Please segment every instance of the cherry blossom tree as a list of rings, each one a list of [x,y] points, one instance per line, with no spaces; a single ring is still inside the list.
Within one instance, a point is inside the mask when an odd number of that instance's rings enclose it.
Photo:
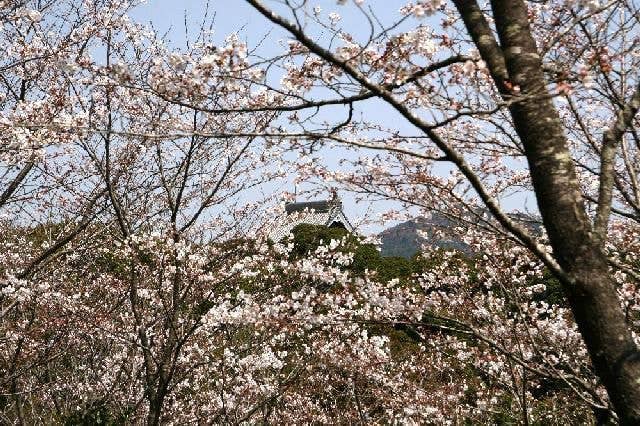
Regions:
[[[493,225],[536,254],[561,282],[596,371],[622,423],[637,423],[640,413],[638,348],[619,299],[620,282],[615,279],[616,270],[634,274],[633,266],[618,263],[608,247],[612,212],[631,221],[637,219],[634,159],[635,117],[640,103],[635,50],[638,10],[634,2],[558,2],[492,1],[485,5],[475,1],[420,1],[401,7],[399,19],[389,25],[382,18],[395,11],[357,1],[352,7],[357,8],[371,31],[360,37],[341,27],[336,12],[324,17],[320,8],[311,9],[307,2],[285,2],[276,14],[264,1],[247,1],[266,18],[291,33],[292,39],[287,73],[282,82],[291,93],[288,109],[300,113],[330,105],[346,105],[345,120],[328,123],[324,131],[310,128],[307,114],[297,122],[300,131],[313,141],[331,140],[372,149],[384,149],[400,158],[401,167],[414,170],[415,175],[406,180],[401,172],[393,195],[427,205],[449,200],[483,205],[495,220]],[[356,104],[377,97],[420,131],[414,139],[392,132],[380,138],[367,138],[364,133],[376,128],[353,120]],[[519,186],[534,192],[549,246],[503,212],[499,199]],[[454,178],[443,181],[429,171],[435,162],[450,162],[455,168]],[[388,162],[378,161],[376,170],[383,179],[399,176]],[[313,88],[319,85],[331,88],[337,96],[321,98]],[[438,26],[420,24],[406,30],[407,21],[427,17]],[[319,39],[314,36],[313,22],[332,35]],[[408,187],[416,180],[431,187],[422,191]],[[356,180],[362,185],[376,185],[380,182],[361,182],[371,174]]]
[[[617,420],[634,425],[639,415],[637,342],[638,314],[638,139],[635,128],[639,98],[636,49],[639,11],[633,2],[420,1],[396,6],[340,1],[329,14],[306,1],[247,2],[293,37],[278,57],[268,58],[233,34],[215,43],[206,17],[187,46],[171,46],[151,28],[132,21],[127,14],[137,4],[121,0],[9,1],[0,2],[2,61],[0,211],[3,231],[0,275],[0,416],[5,423],[234,423],[553,422],[560,418],[576,423]],[[355,236],[335,235],[301,251],[294,240],[268,241],[281,196],[268,185],[287,178],[321,185],[335,182],[358,197],[396,202],[384,219],[437,211],[450,216],[469,250],[465,253],[428,249],[398,270],[385,271],[377,250]],[[508,213],[505,207],[513,197],[535,196],[540,216]],[[413,134],[364,113],[380,106],[415,128]],[[341,26],[341,6],[365,23],[351,32]],[[339,164],[328,160],[331,155],[343,156]]]
[[[233,114],[204,114],[174,102],[169,104],[162,95],[199,97],[195,91],[218,87],[216,105],[244,104],[248,85],[257,75],[244,67],[246,47],[232,36],[218,56],[213,54],[204,39],[188,54],[168,49],[152,30],[130,21],[126,13],[133,5],[126,1],[72,2],[12,2],[3,6],[4,46],[8,54],[2,75],[8,95],[3,100],[3,168],[6,185],[2,197],[6,232],[2,290],[3,348],[3,392],[13,398],[5,414],[23,423],[68,416],[75,406],[89,410],[124,406],[123,416],[139,402],[135,393],[116,393],[134,367],[110,359],[142,360],[140,372],[145,382],[128,382],[147,400],[148,423],[158,424],[178,356],[193,330],[178,333],[194,304],[194,284],[179,274],[167,281],[162,273],[146,282],[159,292],[155,299],[167,304],[148,310],[145,297],[149,294],[138,273],[157,257],[145,258],[139,245],[152,235],[170,235],[159,269],[179,269],[183,259],[177,248],[187,244],[210,244],[256,229],[260,216],[255,204],[240,199],[243,193],[281,175],[277,165],[278,151],[268,149],[269,142],[260,136],[278,113],[255,114],[250,121]],[[119,252],[103,251],[121,244],[128,258],[117,257]],[[89,385],[108,387],[114,395],[100,393]],[[115,273],[129,267],[126,282]],[[86,391],[83,404],[77,399],[80,388]],[[146,83],[144,87],[130,85],[135,78]],[[93,304],[104,297],[103,312]],[[159,342],[150,348],[151,332]],[[118,322],[120,313],[131,321]],[[117,310],[126,301],[126,312]],[[104,271],[104,263],[116,270]],[[117,340],[109,333],[120,333]]]

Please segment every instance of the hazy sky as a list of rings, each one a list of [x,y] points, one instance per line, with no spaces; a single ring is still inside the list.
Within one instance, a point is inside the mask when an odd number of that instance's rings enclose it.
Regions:
[[[286,32],[276,27],[257,12],[244,0],[209,0],[208,5],[208,22],[214,17],[214,38],[220,44],[228,34],[238,32],[243,40],[246,40],[250,49],[265,39],[268,34],[267,41],[262,43],[259,52],[265,56],[281,53],[283,47],[280,42],[291,38]],[[159,34],[166,34],[169,44],[178,48],[185,46],[187,38],[195,36],[203,21],[207,7],[207,0],[150,0],[145,4],[138,7],[130,14],[133,19],[142,23],[151,23]],[[319,6],[325,15],[331,12],[338,12],[342,17],[340,24],[353,32],[368,30],[359,11],[354,6],[339,6],[335,0],[316,0],[309,3],[309,9]],[[395,112],[381,102],[375,101],[365,106],[367,117],[400,129],[405,133],[415,132],[413,127],[400,118]],[[357,223],[368,209],[369,205],[356,205],[349,194],[341,193],[347,215]],[[401,0],[377,0],[384,1],[385,10],[390,10],[394,12],[388,20],[400,18],[399,9],[405,2]],[[335,163],[343,153],[338,149],[324,155],[328,163]],[[285,185],[282,190],[294,191],[293,187]],[[371,232],[379,231],[379,226],[365,230]],[[373,207],[373,211],[380,212],[384,206]],[[277,6],[277,2],[267,2],[271,6]],[[320,32],[316,37],[323,37]]]
[[[221,43],[228,34],[238,32],[243,40],[247,41],[250,49],[262,41],[259,52],[265,56],[282,52],[281,41],[289,39],[289,35],[269,22],[243,0],[209,0],[208,5],[208,23],[215,15],[214,34],[215,41]],[[207,0],[148,0],[147,4],[137,7],[130,15],[137,21],[143,23],[151,23],[160,34],[166,33],[169,44],[179,48],[185,45],[187,38],[187,30],[190,37],[195,36],[204,18],[207,7]],[[343,17],[339,25],[353,33],[367,34],[368,28],[359,11],[353,6],[339,6],[335,0],[315,0],[308,3],[309,10],[318,5],[324,14],[336,11]],[[383,103],[376,100],[361,106],[361,112],[366,114],[368,120],[375,121],[383,125],[399,130],[404,134],[418,134],[413,126]],[[399,8],[408,2],[402,0],[369,0],[367,4],[381,6],[385,13],[377,16],[384,22],[392,22],[400,17]],[[342,194],[344,199],[348,216],[357,222],[368,206],[355,205],[352,198],[347,194]],[[518,196],[516,200],[511,200],[505,204],[506,209],[521,208],[526,198]],[[278,1],[267,1],[268,6],[277,7]],[[339,150],[329,154],[337,157],[341,155]],[[319,39],[324,35],[320,32],[312,34]],[[533,207],[530,198],[527,203],[527,207]],[[410,25],[415,25],[415,20],[411,20]],[[376,207],[373,211],[380,211],[380,207]],[[378,230],[375,226],[369,232]],[[285,188],[291,192],[294,188]]]
[[[152,22],[161,33],[171,29],[171,40],[178,44],[184,43],[185,11],[187,18],[187,23],[189,27],[195,28],[199,25],[208,6],[211,16],[215,13],[215,31],[221,41],[227,34],[239,31],[246,38],[250,45],[254,45],[268,32],[273,31],[269,39],[287,38],[286,33],[277,29],[243,0],[148,0],[146,4],[139,7],[131,14],[140,22]],[[309,11],[317,6],[321,7],[323,14],[338,12],[342,17],[340,25],[356,33],[360,30],[368,30],[360,12],[352,5],[342,6],[337,4],[336,0],[313,0],[308,3]],[[369,5],[384,5],[385,16],[377,16],[382,22],[390,22],[400,17],[399,9],[408,2],[404,0],[368,0]],[[267,1],[268,6],[277,8],[278,1]]]
[[[148,0],[147,4],[141,6],[135,9],[131,15],[139,22],[152,22],[155,28],[161,33],[169,32],[169,39],[178,46],[185,43],[185,14],[187,19],[187,24],[192,34],[196,31],[203,19],[208,4],[209,13],[211,17],[215,16],[215,33],[221,40],[228,34],[239,31],[246,37],[250,44],[254,43],[272,27],[243,0],[189,0]]]

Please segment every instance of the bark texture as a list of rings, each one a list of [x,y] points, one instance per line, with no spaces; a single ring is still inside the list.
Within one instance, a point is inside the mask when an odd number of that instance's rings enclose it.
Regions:
[[[473,40],[490,69],[495,83],[505,99],[512,102],[509,107],[515,128],[524,146],[539,209],[553,249],[555,258],[571,279],[563,283],[576,321],[589,351],[594,367],[606,388],[621,424],[640,424],[640,354],[633,340],[617,296],[614,282],[608,268],[608,262],[600,240],[594,231],[583,202],[576,172],[559,115],[552,102],[543,72],[541,60],[529,26],[527,5],[521,0],[492,0],[491,5],[499,42],[495,38],[489,25],[475,0],[455,0],[456,5]]]

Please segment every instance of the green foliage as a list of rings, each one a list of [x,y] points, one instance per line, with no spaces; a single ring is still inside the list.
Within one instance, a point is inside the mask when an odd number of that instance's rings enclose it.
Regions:
[[[378,268],[381,261],[381,256],[376,247],[372,244],[361,244],[356,247],[354,254],[351,270],[358,275],[363,274],[365,270],[374,270]]]
[[[556,279],[549,270],[545,270],[542,279],[538,280],[538,283],[544,284],[546,288],[542,293],[537,294],[533,299],[537,301],[544,301],[552,305],[566,305],[566,301],[562,285],[557,278]]]
[[[83,409],[81,408],[62,419],[61,423],[67,426],[78,426],[101,425],[119,425],[127,423],[127,414],[117,414],[105,405],[102,405],[90,406]]]
[[[130,271],[131,264],[130,260],[119,257],[115,254],[110,252],[101,252],[96,255],[94,262],[97,271],[110,273],[117,277],[122,277]]]
[[[225,256],[228,257],[232,256],[239,257],[245,256],[253,254],[256,250],[255,245],[255,240],[248,238],[233,238],[220,243],[216,243],[215,245],[221,253],[225,253]]]
[[[363,243],[361,239],[342,228],[332,228],[319,225],[301,224],[292,229],[293,243],[292,257],[297,258],[308,256],[316,250],[319,246],[329,244],[331,240],[337,240],[344,239],[344,242],[339,249],[340,251],[353,253],[353,263],[347,268],[357,276],[362,275],[366,271],[375,272],[381,281],[389,281],[393,279],[408,280],[412,275],[428,270],[432,263],[439,259],[427,259],[416,253],[411,259],[397,256],[391,257],[383,257],[375,245],[368,243]]]
[[[380,259],[379,265],[376,269],[379,279],[383,281],[388,281],[396,278],[401,279],[406,279],[410,278],[414,271],[414,265],[412,260],[401,257],[385,257]]]
[[[23,231],[28,240],[38,246],[46,242],[54,240],[64,233],[65,227],[69,224],[64,222],[53,222],[36,225],[30,228],[25,228]]]
[[[300,257],[305,256],[312,252],[320,246],[327,244],[332,240],[337,240],[348,236],[350,234],[343,228],[333,228],[319,225],[301,224],[295,227],[292,231],[294,236],[293,241],[294,245],[293,254],[294,257]]]

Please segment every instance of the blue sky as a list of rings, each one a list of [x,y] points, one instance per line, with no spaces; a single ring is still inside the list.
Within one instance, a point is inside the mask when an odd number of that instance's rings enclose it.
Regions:
[[[261,45],[260,53],[266,56],[281,53],[282,47],[278,41],[290,39],[289,34],[270,23],[243,0],[209,0],[208,5],[208,21],[214,18],[214,39],[221,43],[228,34],[238,32],[243,40],[247,41],[249,48],[256,45],[268,34],[268,41]],[[145,4],[139,6],[130,14],[133,19],[142,23],[151,23],[159,34],[166,34],[169,44],[178,48],[185,46],[187,38],[185,23],[191,37],[195,35],[204,18],[207,7],[207,0],[185,0],[181,1],[163,0],[150,0]],[[362,14],[353,5],[341,6],[334,0],[319,0],[309,2],[309,11],[319,5],[324,15],[337,11],[342,17],[340,24],[355,33],[368,31],[368,27],[363,26]],[[372,101],[365,106],[367,117],[383,124],[400,129],[405,133],[415,133],[413,127],[380,101]],[[367,205],[356,205],[351,194],[342,193],[347,215],[357,222],[365,211],[379,212],[388,208],[389,204],[373,206],[370,211]],[[398,10],[405,2],[401,0],[384,0],[385,10],[394,12],[387,19],[396,19],[400,17]],[[335,164],[344,152],[335,149],[327,154],[326,162]],[[379,232],[379,226],[369,227],[365,232]],[[266,2],[273,7],[277,7],[277,2]],[[294,191],[294,187],[282,189]],[[317,37],[323,37],[320,32]]]
[[[229,33],[238,32],[242,39],[246,40],[250,49],[267,36],[267,41],[261,44],[260,53],[267,56],[279,53],[283,47],[277,41],[290,39],[289,35],[269,22],[257,12],[244,0],[209,0],[208,5],[208,22],[214,17],[214,39],[221,43]],[[185,23],[191,37],[196,34],[205,16],[207,0],[149,0],[146,4],[137,7],[131,14],[132,18],[141,23],[151,23],[160,34],[166,33],[169,44],[178,48],[183,47],[187,39]],[[344,6],[338,5],[335,0],[315,0],[308,3],[309,10],[316,6],[320,6],[324,15],[334,11],[340,13],[342,19],[339,25],[349,29],[351,33],[367,35],[368,29],[357,8],[352,5]],[[380,101],[372,101],[360,107],[368,119],[397,130],[404,134],[419,134],[407,121]],[[391,22],[400,17],[399,8],[407,2],[403,0],[368,0],[365,4],[377,5],[382,9],[379,18]],[[362,213],[367,210],[367,206],[355,205],[352,197],[347,194],[342,194],[344,199],[348,216],[356,221]],[[510,208],[520,207],[525,200],[521,196],[516,200],[510,200],[505,207]],[[266,1],[270,7],[278,7],[278,1]],[[340,150],[335,150],[327,156],[338,156],[342,155]],[[379,212],[384,207],[378,206],[372,210]],[[319,32],[313,35],[321,39],[323,33]],[[379,230],[378,226],[367,230],[370,232]],[[338,158],[328,158],[329,163],[333,163]],[[527,204],[529,208],[533,207],[530,199]],[[415,19],[410,24],[416,24]],[[293,191],[293,187],[286,190]]]
[[[131,15],[140,23],[152,22],[155,28],[161,33],[169,32],[169,39],[177,46],[184,45],[186,39],[184,30],[185,24],[185,13],[187,18],[187,24],[192,32],[199,26],[203,19],[207,4],[206,0],[150,0],[145,4],[136,8]],[[243,0],[210,0],[209,5],[210,16],[213,17],[215,12],[215,33],[222,39],[229,33],[241,31],[250,43],[257,41],[261,34],[266,33],[270,27],[260,15],[247,3]]]
[[[288,38],[283,31],[277,29],[243,0],[147,0],[146,4],[137,7],[131,15],[139,22],[153,22],[154,26],[162,33],[171,29],[171,39],[177,46],[185,42],[184,31],[185,11],[188,26],[197,27],[202,20],[207,4],[211,14],[215,13],[215,30],[221,41],[229,33],[239,31],[252,46],[258,41],[269,31],[273,31],[269,39]],[[352,31],[367,30],[360,13],[353,5],[341,6],[334,0],[314,0],[309,2],[309,11],[317,6],[321,7],[323,14],[338,12],[342,17],[341,25]],[[388,17],[380,16],[380,20],[399,18],[399,8],[408,3],[403,0],[368,0],[370,4],[384,4],[384,12],[391,12]],[[277,8],[278,1],[265,1],[270,7]]]

